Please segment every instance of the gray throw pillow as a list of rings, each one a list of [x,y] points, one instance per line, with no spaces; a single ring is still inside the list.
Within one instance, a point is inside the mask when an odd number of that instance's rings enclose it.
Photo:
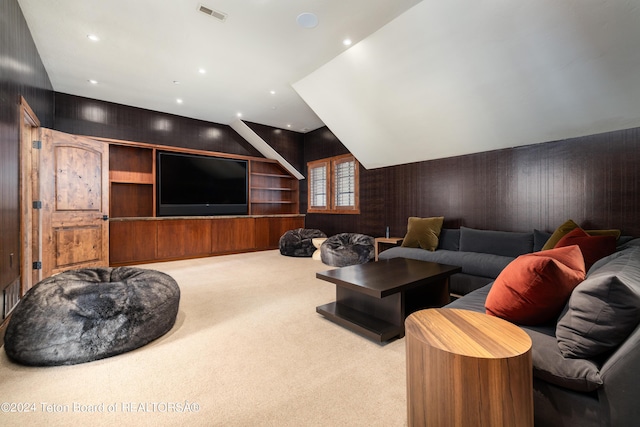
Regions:
[[[557,323],[556,334],[558,345],[564,357],[571,358],[594,358],[617,348],[637,326],[640,321],[640,263],[638,259],[639,251],[634,250],[614,259],[596,271],[575,288],[566,306]]]

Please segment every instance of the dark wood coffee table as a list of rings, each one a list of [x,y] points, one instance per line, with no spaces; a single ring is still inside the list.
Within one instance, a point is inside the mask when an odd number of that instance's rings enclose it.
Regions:
[[[379,342],[389,341],[392,337],[404,337],[404,319],[413,312],[425,308],[443,306],[449,302],[449,276],[461,271],[461,267],[403,258],[392,259],[345,267],[316,273],[317,278],[334,283],[336,287],[336,301],[316,307],[316,311],[335,323]]]

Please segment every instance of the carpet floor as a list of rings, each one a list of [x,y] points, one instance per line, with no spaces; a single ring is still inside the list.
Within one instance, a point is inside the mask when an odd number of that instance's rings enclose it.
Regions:
[[[335,299],[335,285],[315,278],[315,273],[332,268],[310,258],[282,257],[277,250],[252,253],[140,265],[168,273],[177,281],[181,289],[180,307],[176,324],[168,334],[137,350],[113,357],[80,365],[51,367],[25,367],[10,362],[4,352],[0,351],[0,426],[60,426],[81,425],[104,426],[380,426],[389,427],[406,425],[405,347],[402,339],[379,345],[326,320],[315,312],[315,307]]]

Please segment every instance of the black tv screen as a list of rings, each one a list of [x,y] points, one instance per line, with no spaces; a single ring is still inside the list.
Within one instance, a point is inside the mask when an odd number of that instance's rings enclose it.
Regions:
[[[157,216],[164,216],[227,215],[248,213],[248,169],[246,160],[230,159],[159,151],[157,155]]]

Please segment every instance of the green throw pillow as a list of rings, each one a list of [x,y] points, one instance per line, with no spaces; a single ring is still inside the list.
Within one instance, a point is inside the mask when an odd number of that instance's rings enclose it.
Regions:
[[[433,251],[437,248],[440,234],[443,225],[444,217],[432,217],[428,218],[410,217],[408,220],[407,233],[404,238],[401,246],[406,247],[419,247],[426,250]]]
[[[553,249],[560,239],[573,230],[579,227],[573,220],[570,219],[558,227],[547,241],[542,248],[544,250]]]

